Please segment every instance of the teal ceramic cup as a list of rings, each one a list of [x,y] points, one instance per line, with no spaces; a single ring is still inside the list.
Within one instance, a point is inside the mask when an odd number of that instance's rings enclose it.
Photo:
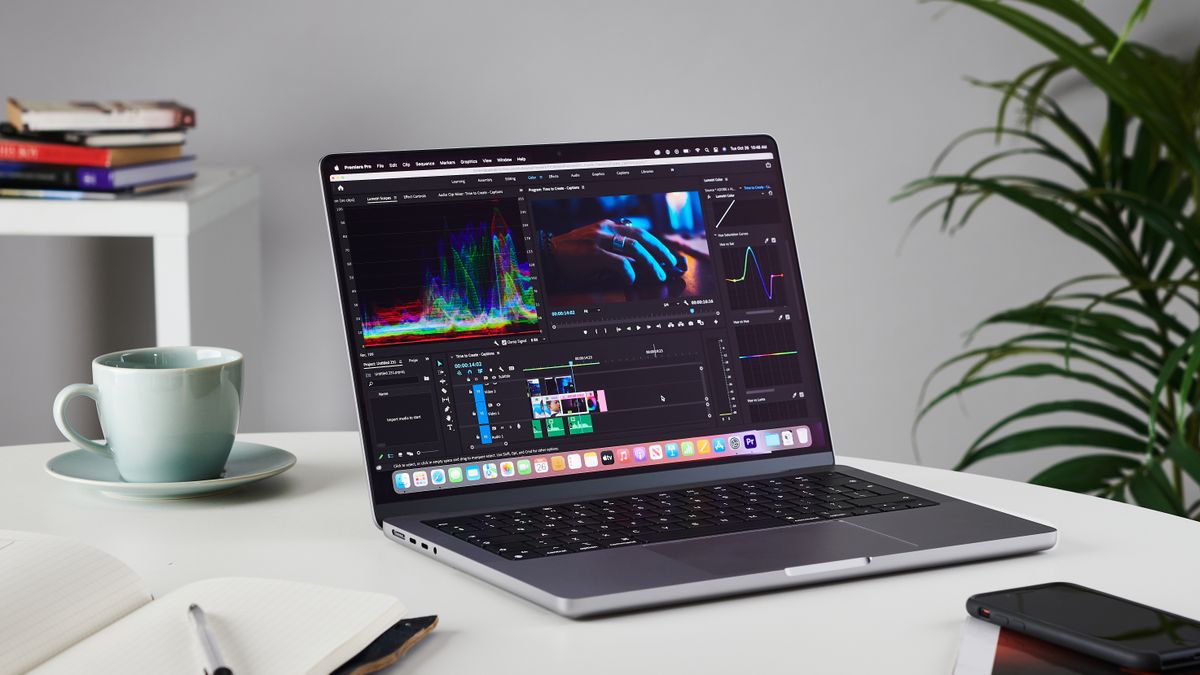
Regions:
[[[54,420],[65,437],[80,447],[114,460],[121,477],[128,482],[178,482],[219,478],[230,453],[239,421],[242,396],[243,355],[225,348],[189,347],[159,347],[121,351],[100,356],[92,361],[92,384],[71,384],[58,393],[53,405]],[[101,443],[86,439],[67,424],[64,415],[68,403],[79,395],[95,400],[105,441]]]

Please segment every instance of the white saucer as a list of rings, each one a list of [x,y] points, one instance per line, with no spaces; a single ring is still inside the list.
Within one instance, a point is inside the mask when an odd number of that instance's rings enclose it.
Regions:
[[[56,456],[47,462],[46,469],[49,474],[60,479],[94,488],[104,495],[117,498],[139,500],[160,500],[188,498],[229,490],[277,475],[291,468],[296,462],[296,456],[284,450],[261,444],[235,441],[222,476],[214,479],[182,482],[147,483],[130,483],[121,478],[113,461],[86,450],[79,449]]]

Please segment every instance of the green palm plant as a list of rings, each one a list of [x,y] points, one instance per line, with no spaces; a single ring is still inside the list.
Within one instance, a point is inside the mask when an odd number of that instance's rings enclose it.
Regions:
[[[1096,274],[1064,281],[1034,302],[988,316],[971,331],[966,350],[937,366],[925,385],[914,428],[934,408],[975,387],[1017,381],[1055,379],[1071,383],[1079,397],[1032,402],[993,423],[968,447],[957,470],[1000,455],[1058,447],[1089,448],[1090,453],[1057,463],[1035,475],[1030,482],[1121,500],[1185,517],[1200,517],[1200,502],[1186,503],[1188,481],[1200,483],[1200,214],[1200,48],[1191,59],[1179,59],[1125,38],[1129,26],[1120,35],[1075,0],[949,0],[986,13],[1048,49],[1053,56],[1006,81],[974,83],[995,90],[1000,99],[997,123],[962,134],[939,156],[930,175],[906,185],[896,200],[920,195],[932,200],[914,218],[913,225],[934,214],[948,233],[965,226],[983,203],[999,199],[1010,203],[1090,249],[1098,256]],[[1106,96],[1104,127],[1091,135],[1046,92],[1052,83],[1068,73],[1083,77]],[[956,173],[941,173],[942,161],[965,141],[980,135],[1010,142]],[[1034,176],[1004,172],[1005,160],[1034,157],[1049,164]],[[970,346],[983,333],[1001,335],[985,346]],[[1142,0],[1130,23],[1144,15],[1148,2]]]

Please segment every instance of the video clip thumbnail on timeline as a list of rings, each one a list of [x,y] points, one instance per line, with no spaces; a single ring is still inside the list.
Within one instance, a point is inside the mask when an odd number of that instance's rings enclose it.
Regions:
[[[385,179],[357,179],[353,172],[329,176],[331,221],[341,243],[339,265],[357,352],[354,366],[365,396],[364,424],[378,491],[399,489],[390,476],[491,466],[539,466],[588,456],[659,445],[654,439],[742,438],[784,428],[812,434],[810,442],[712,453],[713,458],[827,447],[824,412],[778,172],[768,146],[731,150],[712,145],[690,163],[654,155],[649,147],[630,144],[606,161],[570,156],[481,172],[458,170],[489,158],[465,156],[414,164],[446,169],[387,173]],[[530,473],[527,477],[554,479],[594,470],[638,470],[670,462],[615,462]],[[480,469],[482,481],[449,481],[439,486],[467,489],[490,484]]]

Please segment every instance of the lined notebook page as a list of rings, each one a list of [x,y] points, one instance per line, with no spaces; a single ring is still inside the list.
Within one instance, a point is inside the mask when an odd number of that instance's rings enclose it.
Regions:
[[[25,672],[150,601],[150,594],[136,574],[115,558],[81,543],[46,535],[0,530],[0,674]]]
[[[293,675],[301,673],[328,673],[357,654],[384,631],[404,617],[405,607],[392,596],[269,579],[220,578],[191,583],[146,605],[38,668],[37,675],[52,673],[116,672],[196,675],[202,663],[200,649],[193,629],[187,617],[187,607],[193,603],[200,605],[228,665],[237,673]]]

